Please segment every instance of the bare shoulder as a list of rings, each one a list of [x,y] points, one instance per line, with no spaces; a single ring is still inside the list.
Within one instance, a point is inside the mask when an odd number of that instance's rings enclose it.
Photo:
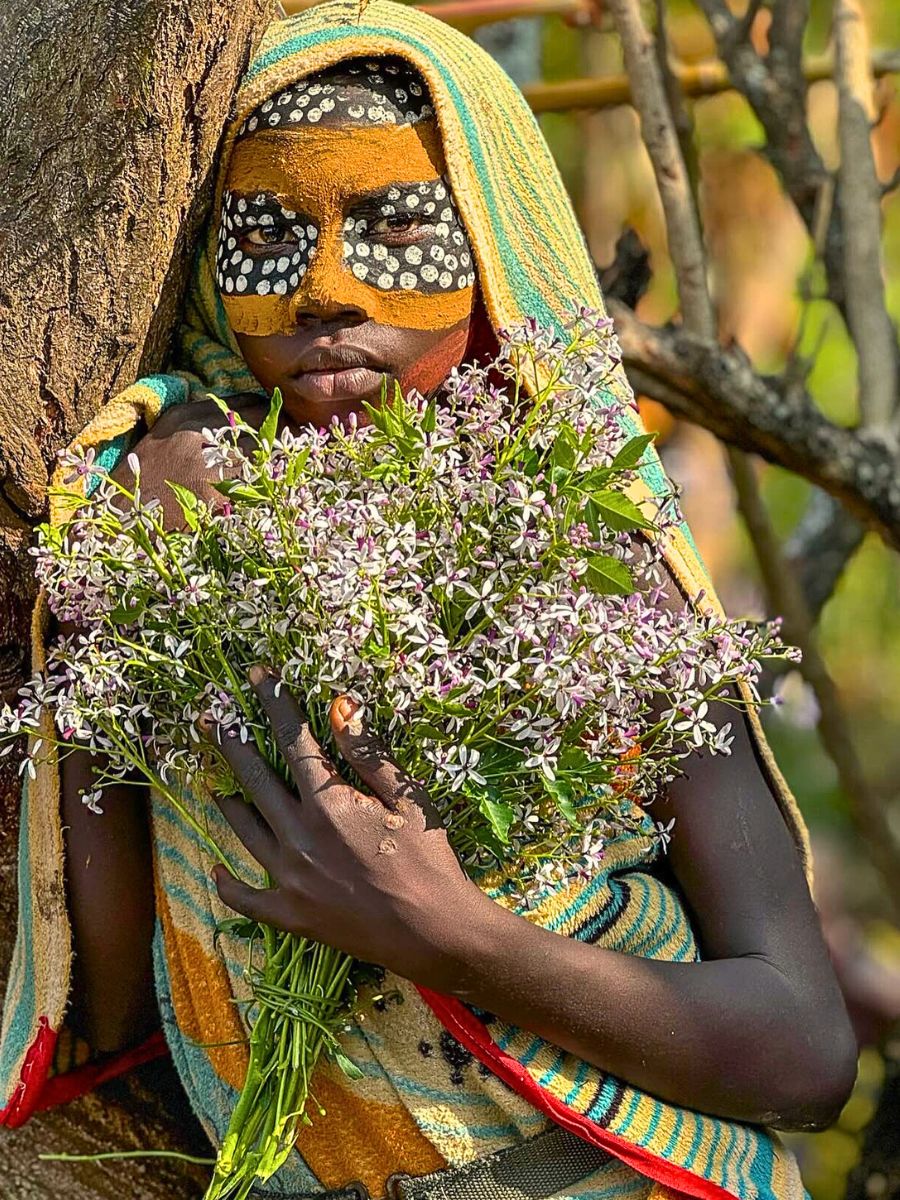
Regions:
[[[140,464],[142,496],[146,500],[158,498],[162,504],[165,526],[173,528],[183,525],[182,514],[167,483],[172,482],[188,488],[210,504],[218,503],[222,499],[212,485],[218,478],[218,473],[206,467],[202,458],[203,429],[220,427],[225,422],[221,412],[213,400],[201,400],[173,406],[161,415],[132,449]],[[228,398],[228,402],[250,425],[262,420],[268,407],[266,400],[258,394],[248,393]],[[130,488],[134,482],[134,476],[126,458],[111,473],[114,479]]]

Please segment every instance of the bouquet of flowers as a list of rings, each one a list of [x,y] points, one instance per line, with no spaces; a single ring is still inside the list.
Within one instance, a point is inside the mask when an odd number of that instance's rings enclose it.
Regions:
[[[36,571],[56,615],[80,629],[51,646],[45,669],[0,716],[0,742],[33,733],[22,770],[33,773],[41,711],[52,711],[55,743],[64,754],[78,744],[108,757],[105,772],[83,803],[101,812],[103,786],[138,770],[222,860],[202,814],[211,792],[237,790],[228,768],[194,727],[204,709],[232,736],[250,739],[287,779],[245,671],[255,662],[270,665],[303,698],[315,737],[329,746],[329,702],[342,692],[356,699],[401,766],[426,785],[457,853],[472,874],[498,867],[515,879],[525,905],[574,873],[591,873],[611,832],[635,822],[693,752],[729,753],[730,725],[715,727],[708,706],[718,698],[740,708],[736,681],[755,687],[763,658],[795,656],[779,639],[778,621],[755,625],[701,615],[690,605],[667,603],[661,543],[679,516],[674,492],[639,508],[626,493],[651,436],[626,436],[622,407],[595,399],[619,361],[609,320],[583,310],[562,337],[529,324],[503,336],[496,361],[454,371],[439,397],[396,394],[367,409],[369,420],[295,432],[280,426],[280,394],[257,431],[221,402],[222,426],[204,431],[206,465],[220,468],[222,502],[212,508],[174,483],[184,528],[164,529],[157,501],[142,500],[139,479],[131,492],[95,465],[92,453],[68,456],[68,483],[91,480],[62,526],[41,528]],[[253,997],[247,1078],[218,1157],[207,1199],[245,1195],[284,1162],[307,1115],[310,1075],[322,1053],[353,1071],[338,1042],[353,995],[350,959],[338,951],[239,918],[227,925],[250,942],[248,977]]]

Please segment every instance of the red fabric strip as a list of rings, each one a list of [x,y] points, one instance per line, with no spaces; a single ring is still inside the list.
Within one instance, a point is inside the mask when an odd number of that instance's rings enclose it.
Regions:
[[[483,1024],[461,1002],[420,987],[418,991],[427,1005],[444,1026],[459,1042],[494,1074],[560,1126],[598,1147],[606,1150],[641,1174],[684,1196],[706,1200],[731,1200],[736,1194],[679,1166],[668,1162],[570,1109],[538,1084],[521,1064],[498,1047]]]
[[[39,1032],[24,1060],[19,1082],[5,1108],[0,1111],[0,1125],[18,1129],[34,1114],[66,1103],[93,1090],[99,1085],[141,1065],[169,1053],[162,1031],[157,1031],[138,1046],[99,1062],[88,1063],[67,1073],[48,1079],[47,1075],[52,1063],[58,1034],[50,1027],[48,1018],[43,1015],[38,1022]]]
[[[97,1086],[169,1053],[169,1049],[161,1030],[157,1030],[143,1042],[128,1050],[97,1062],[92,1062],[47,1080],[33,1109],[38,1112],[67,1103],[94,1090]]]
[[[12,1128],[17,1128],[26,1122],[35,1110],[35,1106],[43,1088],[53,1057],[58,1033],[52,1029],[46,1016],[41,1016],[38,1021],[38,1034],[26,1054],[20,1074],[20,1080],[14,1089],[7,1106],[0,1111],[0,1124]]]

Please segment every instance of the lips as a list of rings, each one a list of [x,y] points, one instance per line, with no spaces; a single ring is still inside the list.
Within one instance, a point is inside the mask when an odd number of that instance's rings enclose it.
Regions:
[[[382,380],[388,369],[370,354],[356,347],[331,344],[308,347],[292,367],[291,375],[296,392],[307,401],[350,401],[362,399],[380,391]]]
[[[291,375],[297,375],[320,372],[336,372],[352,369],[367,369],[383,373],[387,368],[373,356],[356,347],[338,344],[314,346],[307,348],[294,365],[291,371]]]

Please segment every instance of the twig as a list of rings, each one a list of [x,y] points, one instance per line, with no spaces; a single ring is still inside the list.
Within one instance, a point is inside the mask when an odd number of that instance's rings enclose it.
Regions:
[[[784,639],[801,647],[803,658],[799,669],[813,691],[819,708],[818,727],[822,744],[835,766],[841,786],[850,803],[850,812],[858,832],[881,876],[894,917],[900,920],[900,847],[887,820],[883,806],[868,781],[853,743],[835,684],[818,649],[809,612],[795,574],[788,568],[759,492],[752,466],[746,455],[728,449],[729,463],[741,509],[756,555],[768,596],[770,610],[782,614]]]
[[[675,326],[660,328],[641,322],[630,309],[611,301],[609,308],[615,320],[627,370],[635,390],[665,404],[672,412],[705,427],[729,444],[760,454],[764,458],[806,478],[841,501],[866,526],[878,532],[888,545],[900,551],[900,473],[895,456],[882,441],[830,422],[800,385],[788,388],[777,378],[760,376],[738,347],[718,347]]]
[[[627,74],[593,78],[582,78],[549,83],[527,84],[522,90],[535,113],[572,111],[576,109],[601,110],[631,103],[631,85]],[[713,96],[733,90],[735,86],[726,66],[718,60],[711,59],[692,64],[672,63],[672,73],[685,97],[691,99]],[[835,62],[831,56],[817,55],[807,59],[802,68],[805,82],[812,83],[833,79]],[[900,71],[900,51],[875,51],[870,63],[873,76],[879,77]],[[820,177],[827,175],[823,166]]]
[[[881,254],[881,185],[877,175],[871,141],[871,128],[875,115],[872,77],[869,70],[869,45],[859,0],[834,0],[834,24],[838,94],[838,128],[841,156],[838,193],[844,241],[843,269],[848,325],[857,350],[859,402],[862,425],[895,441],[894,419],[897,402],[897,335],[887,310]]]
[[[608,6],[621,39],[626,68],[632,85],[633,101],[640,118],[642,133],[653,167],[666,219],[669,250],[675,272],[685,329],[710,342],[716,341],[716,321],[707,286],[705,257],[699,223],[692,203],[690,183],[666,97],[665,90],[652,36],[644,24],[637,0],[608,0]]]

